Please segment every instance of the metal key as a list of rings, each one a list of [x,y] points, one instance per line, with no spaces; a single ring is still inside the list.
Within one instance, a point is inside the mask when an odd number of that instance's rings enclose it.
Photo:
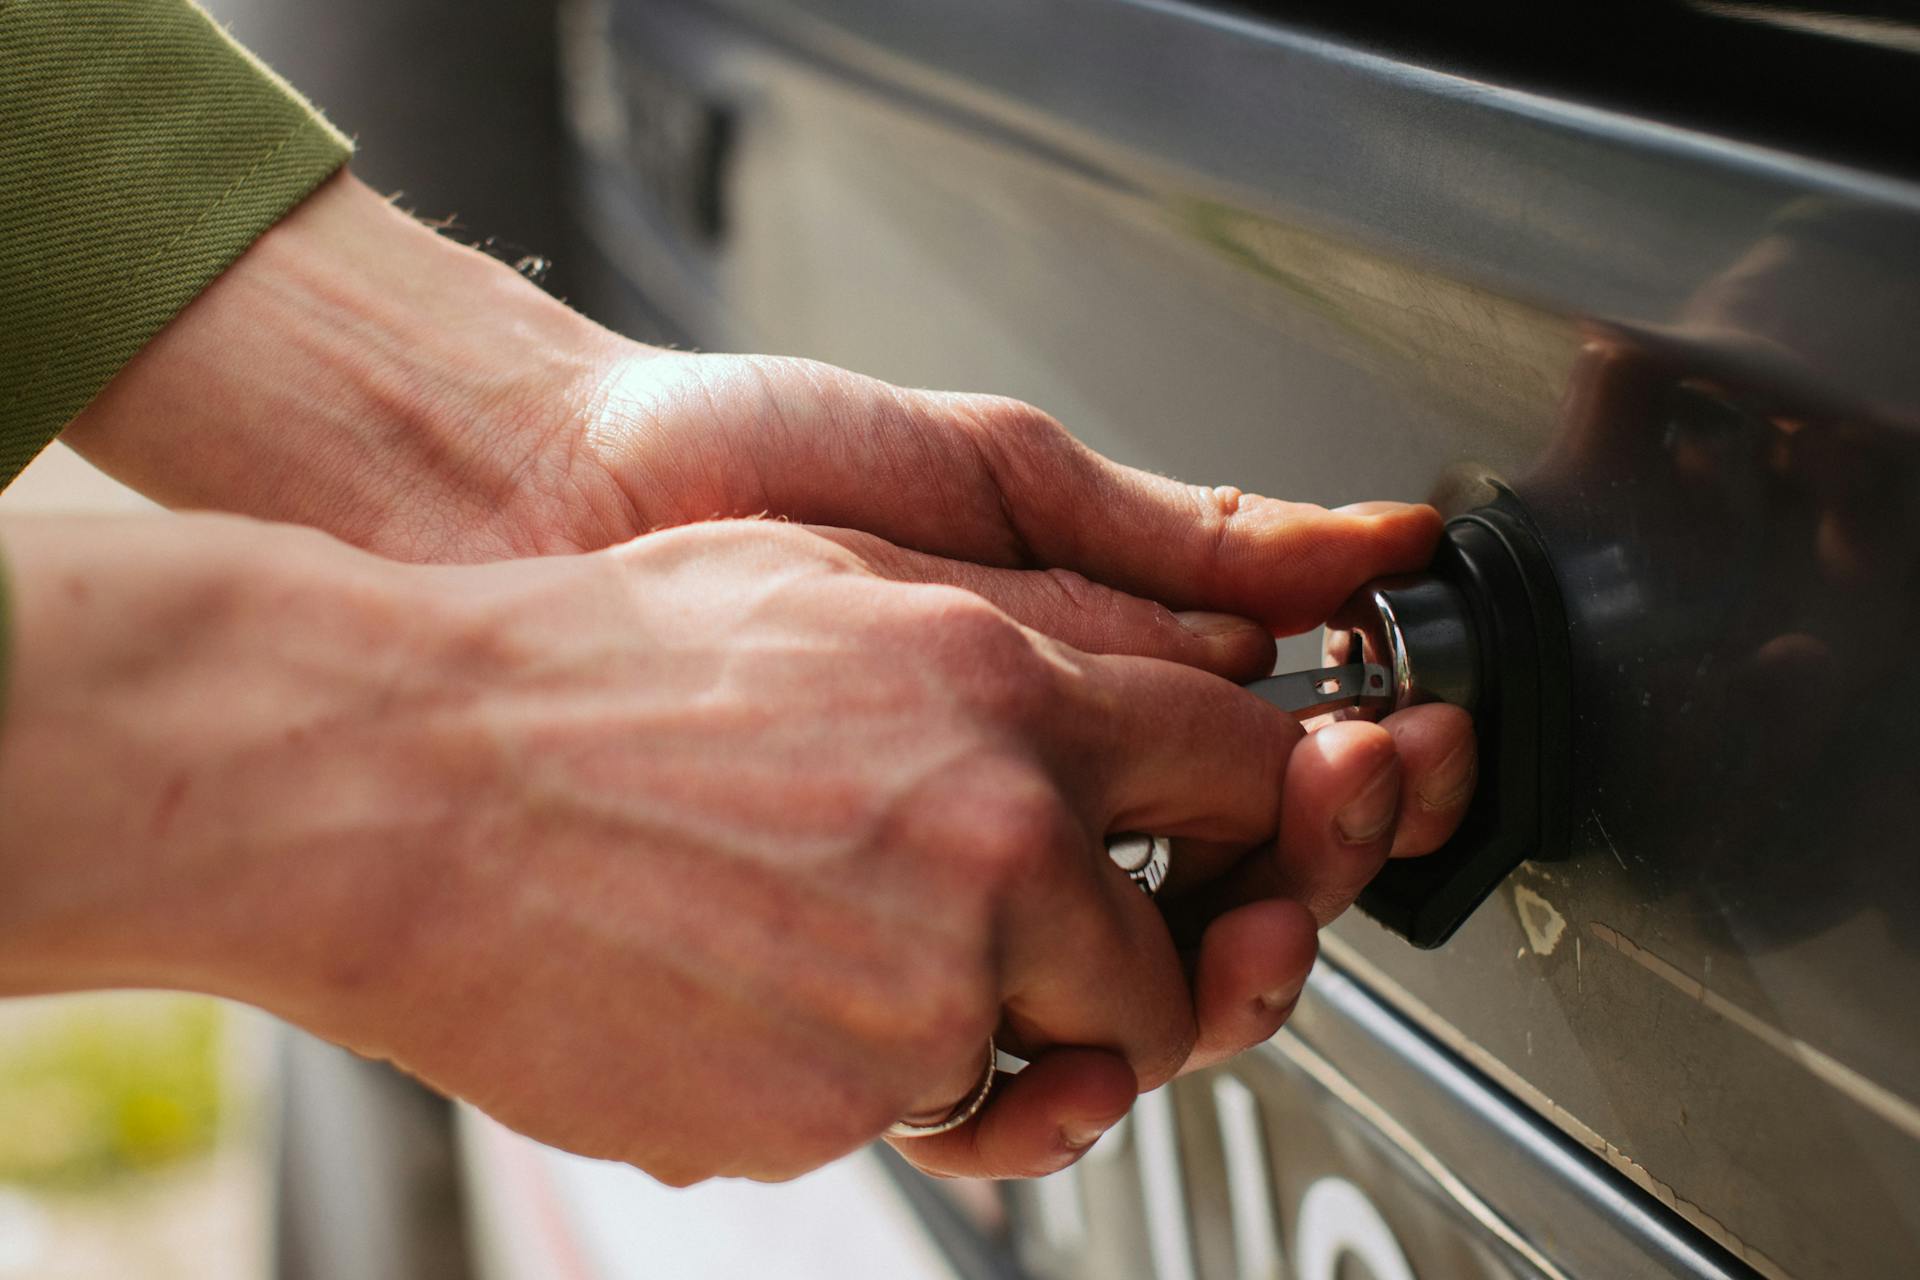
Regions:
[[[1394,696],[1386,666],[1360,660],[1338,666],[1280,674],[1257,680],[1245,686],[1249,691],[1298,718],[1305,719],[1343,708],[1360,708],[1384,712],[1393,710]],[[1137,832],[1123,832],[1108,836],[1106,846],[1109,857],[1150,898],[1157,893],[1168,873],[1173,845],[1166,837]],[[1363,636],[1353,632],[1346,653],[1363,654]]]
[[[1345,665],[1276,675],[1251,682],[1246,689],[1302,720],[1332,711],[1350,707],[1384,711],[1392,709],[1393,697],[1386,668],[1381,665],[1357,661]],[[1357,643],[1352,651],[1359,652]]]

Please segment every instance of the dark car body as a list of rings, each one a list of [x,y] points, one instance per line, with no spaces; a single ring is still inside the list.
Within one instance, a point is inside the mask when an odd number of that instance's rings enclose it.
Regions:
[[[1920,586],[1920,28],[1891,9],[1811,10],[1712,2],[1543,11],[1518,21],[1478,6],[1203,5],[1144,0],[585,0],[567,8],[563,39],[581,218],[606,265],[591,301],[635,331],[708,347],[811,355],[909,384],[992,390],[1032,400],[1111,456],[1180,477],[1330,504],[1380,496],[1457,503],[1488,475],[1517,492],[1547,542],[1568,616],[1573,728],[1569,855],[1520,866],[1443,949],[1420,953],[1355,912],[1328,932],[1320,971],[1287,1032],[1237,1064],[1155,1094],[1076,1171],[1009,1193],[1011,1229],[956,1244],[983,1268],[1104,1277],[1371,1276],[1920,1275],[1920,885],[1913,826],[1920,786],[1920,684],[1909,656]],[[1312,661],[1311,638],[1283,643],[1283,660]]]

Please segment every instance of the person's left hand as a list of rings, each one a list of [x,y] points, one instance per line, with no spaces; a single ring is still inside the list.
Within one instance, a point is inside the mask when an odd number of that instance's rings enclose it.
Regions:
[[[1171,481],[1113,463],[1084,447],[1041,410],[1003,397],[908,390],[816,362],[776,357],[686,354],[631,342],[585,319],[496,262],[431,232],[343,173],[267,233],[111,382],[62,437],[108,471],[170,506],[226,510],[315,527],[395,559],[452,563],[601,549],[659,528],[716,518],[766,516],[859,531],[952,564],[895,556],[901,576],[965,574],[967,564],[1049,571],[1032,586],[1076,603],[1079,575],[1176,609],[1228,612],[1283,635],[1316,626],[1364,578],[1423,565],[1439,528],[1427,507],[1378,503],[1337,511]],[[1257,675],[1265,647],[1248,626],[1223,674]],[[1081,631],[1061,638],[1098,652],[1100,637]]]

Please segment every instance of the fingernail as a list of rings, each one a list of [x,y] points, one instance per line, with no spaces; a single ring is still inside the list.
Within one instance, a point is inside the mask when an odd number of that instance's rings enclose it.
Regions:
[[[1384,836],[1396,818],[1400,789],[1400,782],[1397,762],[1390,762],[1378,771],[1358,795],[1347,803],[1336,815],[1335,824],[1343,840],[1354,845],[1372,844]]]
[[[1366,517],[1390,515],[1410,510],[1415,504],[1393,501],[1376,500],[1348,504],[1335,509],[1336,513],[1354,515]]]
[[[1077,1154],[1089,1148],[1119,1120],[1115,1117],[1104,1121],[1079,1120],[1066,1122],[1061,1128],[1059,1136],[1061,1145],[1069,1152]]]
[[[1174,613],[1175,618],[1183,629],[1196,637],[1212,639],[1248,632],[1259,632],[1259,624],[1245,618],[1230,614],[1200,611]]]
[[[1470,740],[1459,745],[1432,772],[1416,790],[1417,799],[1429,810],[1446,810],[1458,803],[1473,787],[1477,770],[1477,755]]]

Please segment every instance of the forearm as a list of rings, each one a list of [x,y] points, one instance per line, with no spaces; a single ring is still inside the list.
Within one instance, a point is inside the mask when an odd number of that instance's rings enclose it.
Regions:
[[[378,782],[400,777],[400,742],[362,731],[368,708],[397,693],[384,674],[410,645],[409,608],[387,588],[380,564],[313,534],[215,518],[103,520],[35,518],[0,524],[12,585],[14,650],[0,769],[0,995],[132,984],[203,990],[282,1007],[317,999],[316,976],[354,967],[354,952],[379,944],[373,932],[355,928],[373,873],[338,835],[406,811]]]
[[[609,370],[636,349],[554,300],[501,263],[436,235],[344,172],[323,186],[264,236],[125,368],[62,437],[103,469],[169,505],[229,511],[320,527],[346,540],[399,558],[448,561],[565,550],[612,537],[571,536],[571,530],[618,526],[620,513],[607,486],[580,483],[580,425]]]

